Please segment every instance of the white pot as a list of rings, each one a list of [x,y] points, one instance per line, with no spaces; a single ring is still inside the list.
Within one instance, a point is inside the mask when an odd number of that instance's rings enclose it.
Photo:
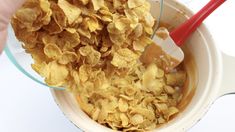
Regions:
[[[195,94],[188,106],[176,117],[168,123],[155,130],[156,132],[186,131],[199,121],[208,110],[212,103],[219,97],[223,95],[228,94],[235,92],[235,79],[233,82],[233,77],[234,73],[230,71],[232,71],[235,66],[235,59],[221,52],[215,44],[213,38],[204,24],[202,24],[198,30],[193,34],[187,44],[188,48],[195,59],[198,75],[198,81]],[[78,127],[83,130],[89,132],[108,132],[112,131],[112,130],[101,125],[90,119],[79,107],[73,95],[69,93],[64,91],[60,91],[52,90],[52,93],[57,103],[66,116]],[[178,25],[184,21],[189,17],[193,15],[192,11],[179,2],[175,0],[165,0],[165,5],[163,18],[163,22],[166,22],[174,26]],[[156,2],[152,2],[153,7],[152,12],[154,16],[158,16],[158,11],[154,11],[158,8]]]

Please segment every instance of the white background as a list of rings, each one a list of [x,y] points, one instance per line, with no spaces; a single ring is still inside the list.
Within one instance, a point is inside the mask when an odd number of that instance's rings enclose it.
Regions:
[[[80,132],[63,114],[59,109],[55,103],[49,91],[46,87],[40,85],[34,82],[25,76],[15,68],[7,58],[4,52],[0,57],[0,132]],[[229,0],[211,16],[204,22],[208,25],[213,36],[220,48],[225,52],[235,56],[235,45],[234,41],[235,35],[235,0]],[[235,129],[235,95],[229,95],[223,97],[219,99],[214,103],[209,111],[200,122],[193,127],[189,132],[207,132],[211,131],[215,132],[219,132],[223,131],[228,132],[233,132]],[[196,11],[209,1],[207,0],[181,0],[188,4],[190,8]],[[235,75],[235,70],[231,68],[231,72],[233,70]]]

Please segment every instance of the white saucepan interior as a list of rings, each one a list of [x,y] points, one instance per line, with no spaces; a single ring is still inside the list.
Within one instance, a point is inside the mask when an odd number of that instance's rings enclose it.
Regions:
[[[197,81],[196,91],[194,96],[188,106],[176,117],[168,123],[155,130],[157,131],[167,131],[165,132],[174,131],[185,131],[198,121],[204,114],[208,109],[210,105],[216,97],[219,88],[221,73],[221,60],[220,54],[214,44],[210,34],[203,24],[190,38],[187,43],[186,47],[189,49],[195,60],[198,76],[198,80],[189,80],[192,81]],[[101,125],[90,119],[79,107],[73,95],[65,91],[60,91],[52,90],[52,93],[55,98],[55,100],[61,109],[70,120],[77,126],[81,129],[85,131],[92,132],[103,132],[112,131],[112,130]],[[191,11],[181,4],[174,0],[165,0],[164,12],[163,15],[162,22],[170,24],[173,27],[175,27],[183,22],[192,15]],[[150,1],[152,6],[152,10],[151,11],[155,18],[159,15],[158,11],[159,5],[156,1]]]

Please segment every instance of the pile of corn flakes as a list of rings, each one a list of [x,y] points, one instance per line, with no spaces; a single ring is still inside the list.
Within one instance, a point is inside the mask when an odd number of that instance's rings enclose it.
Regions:
[[[15,34],[22,44],[27,53],[31,54],[34,61],[32,68],[44,78],[46,83],[50,86],[61,87],[65,87],[76,95],[78,101],[81,107],[91,118],[99,123],[115,130],[128,131],[142,131],[151,130],[168,121],[179,112],[177,105],[181,100],[182,96],[180,88],[183,86],[186,79],[186,73],[182,71],[165,72],[160,65],[154,62],[148,65],[142,64],[139,59],[146,46],[153,43],[150,37],[153,32],[152,28],[156,22],[150,13],[150,4],[145,0],[27,0],[25,4],[18,10],[12,19],[12,24]]]

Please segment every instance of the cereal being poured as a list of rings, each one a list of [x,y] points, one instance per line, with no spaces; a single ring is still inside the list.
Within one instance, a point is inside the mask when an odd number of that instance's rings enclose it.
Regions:
[[[162,124],[167,123],[175,115],[180,111],[177,107],[182,97],[181,87],[185,84],[186,74],[184,70],[174,70],[170,72],[164,70],[161,65],[161,60],[158,59],[147,65],[143,64],[139,59],[146,46],[153,44],[150,37],[153,32],[153,28],[155,21],[150,12],[151,5],[145,0],[27,0],[25,4],[18,10],[12,19],[12,24],[16,36],[22,43],[23,48],[31,55],[34,61],[32,68],[40,75],[45,78],[45,82],[50,86],[61,87],[66,87],[68,91],[73,92],[80,106],[86,114],[99,123],[115,130],[126,131],[142,131],[151,130]]]

